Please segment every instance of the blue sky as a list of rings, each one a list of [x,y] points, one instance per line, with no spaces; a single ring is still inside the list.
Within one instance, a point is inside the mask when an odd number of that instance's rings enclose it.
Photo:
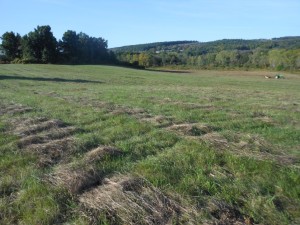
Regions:
[[[164,41],[187,40],[210,41],[228,38],[235,38],[252,39],[288,36],[300,36],[300,0],[193,0],[110,0],[106,1],[96,0],[0,0],[1,15],[0,30],[0,35],[7,31],[13,31],[24,35],[33,30],[39,25],[50,25],[56,38],[60,39],[65,31],[70,30],[81,31],[91,36],[102,37],[108,41],[109,47],[114,47],[126,45]]]

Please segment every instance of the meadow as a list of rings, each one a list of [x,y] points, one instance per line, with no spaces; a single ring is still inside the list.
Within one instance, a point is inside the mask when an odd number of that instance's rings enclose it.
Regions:
[[[21,65],[0,65],[0,224],[300,224],[300,74],[284,73],[285,79],[265,79],[265,75],[273,77],[278,73],[265,71],[151,71],[109,66]]]

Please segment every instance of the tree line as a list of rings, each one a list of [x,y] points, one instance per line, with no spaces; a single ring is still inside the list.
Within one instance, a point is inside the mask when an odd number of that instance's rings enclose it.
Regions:
[[[199,43],[196,41],[170,41],[166,42],[158,42],[142,44],[133,45],[125,46],[121,47],[111,48],[112,51],[131,52],[139,52],[151,50],[156,49],[154,50],[166,49],[169,45],[171,48],[175,46],[189,45],[187,44]]]
[[[168,41],[164,46],[162,42],[157,47],[153,47],[145,51],[147,46],[129,46],[114,49],[117,60],[138,66],[147,67],[177,67],[189,69],[232,69],[236,68],[247,69],[255,68],[260,69],[283,70],[300,70],[300,37],[286,37],[268,40],[222,40],[204,43],[194,42],[179,43],[172,45]],[[148,45],[149,48],[154,45]]]
[[[296,50],[288,50],[276,49],[272,50],[256,49],[254,51],[224,50],[217,53],[209,53],[193,56],[191,56],[185,53],[170,52],[160,53],[151,53],[147,52],[137,53],[128,52],[116,53],[117,59],[122,62],[126,62],[134,66],[147,67],[173,67],[191,69],[232,69],[236,68],[245,69],[255,68],[257,69],[286,70],[300,70],[300,49]]]
[[[114,54],[107,49],[108,45],[106,40],[100,37],[91,37],[86,34],[81,32],[79,33],[69,30],[64,33],[61,40],[57,40],[54,36],[49,25],[44,26],[38,26],[32,31],[22,37],[20,34],[12,32],[7,32],[2,35],[2,43],[0,47],[3,53],[0,61],[16,63],[53,63],[76,64],[97,64],[110,63],[115,61]]]
[[[23,36],[17,33],[11,32],[6,32],[1,36],[2,42],[1,47],[0,62],[23,63],[50,63],[73,64],[114,64],[141,68],[152,67],[173,67],[191,69],[232,69],[236,68],[247,69],[254,68],[261,69],[284,70],[300,70],[300,37],[290,37],[276,38],[268,40],[264,39],[253,40],[231,39],[227,39],[209,42],[185,41],[161,42],[120,47],[118,48],[108,49],[107,39],[92,37],[82,32],[78,33],[71,30],[66,31],[61,39],[57,41],[51,30],[51,26],[38,26],[34,30]]]

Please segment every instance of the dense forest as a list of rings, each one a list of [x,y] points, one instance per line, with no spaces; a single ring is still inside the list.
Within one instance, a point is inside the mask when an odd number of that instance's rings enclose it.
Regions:
[[[193,41],[175,42],[164,42],[114,48],[110,50],[115,52],[117,59],[122,62],[126,62],[135,65],[145,67],[177,67],[190,69],[240,68],[245,69],[254,68],[278,70],[300,70],[300,37],[284,37],[282,38],[276,38],[268,40],[264,39],[252,40],[232,39],[234,40],[227,39],[210,42],[197,42]]]
[[[38,26],[37,28],[22,37],[17,33],[11,32],[7,32],[2,35],[2,43],[0,46],[0,62],[9,63],[49,63],[72,64],[113,64],[129,66],[141,68],[152,67],[171,67],[191,69],[232,69],[236,68],[245,69],[255,68],[260,69],[283,70],[300,70],[300,37],[287,37],[268,39],[247,40],[237,39],[227,39],[209,42],[185,41],[160,42],[145,44],[127,46],[116,48],[108,49],[107,39],[91,37],[84,33],[79,33],[69,30],[64,33],[61,40],[57,40],[52,33],[50,26]]]
[[[111,52],[108,51],[107,46],[107,41],[100,37],[99,38],[91,37],[86,34],[81,32],[79,33],[69,30],[64,33],[61,40],[57,41],[52,32],[51,27],[47,25],[48,26],[39,26],[35,29],[22,37],[17,33],[11,32],[7,32],[2,35],[2,43],[0,46],[2,52],[1,59],[2,62],[20,63],[53,63],[76,64],[98,64],[109,63],[115,60]]]

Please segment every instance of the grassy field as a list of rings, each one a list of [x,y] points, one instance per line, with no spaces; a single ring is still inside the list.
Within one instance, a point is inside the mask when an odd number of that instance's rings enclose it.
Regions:
[[[285,73],[285,79],[264,79],[265,75],[273,76],[277,73],[261,71],[244,72],[234,71],[161,72],[138,70],[106,66],[12,65],[0,65],[0,224],[300,224],[300,75]]]

